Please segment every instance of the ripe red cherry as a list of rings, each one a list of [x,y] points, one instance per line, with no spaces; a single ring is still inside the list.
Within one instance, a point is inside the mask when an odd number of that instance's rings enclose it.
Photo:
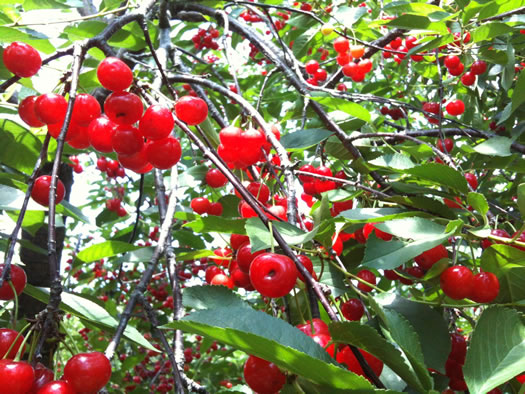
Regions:
[[[130,125],[141,119],[143,111],[143,105],[141,99],[135,94],[128,92],[114,92],[107,97],[104,103],[104,112],[112,121],[120,125]]]
[[[452,116],[458,116],[464,113],[465,109],[465,106],[462,100],[457,99],[447,104],[446,109],[448,113]]]
[[[463,299],[472,294],[472,289],[474,282],[473,280],[474,276],[472,272],[468,267],[462,266],[452,266],[443,271],[440,277],[440,284],[441,288],[446,295],[451,298],[457,300]]]
[[[27,282],[27,277],[25,271],[20,267],[16,265],[12,265],[10,274],[12,283],[15,289],[17,295],[20,295],[24,289]],[[5,280],[0,289],[0,300],[10,300],[14,298],[14,294],[9,284]],[[3,272],[4,266],[3,263],[0,267],[0,276]]]
[[[344,53],[348,51],[350,47],[349,40],[343,37],[339,37],[333,41],[333,46],[336,52],[340,53]]]
[[[478,181],[476,175],[471,173],[466,173],[465,176],[466,179],[469,184],[473,190],[476,190],[478,186]]]
[[[206,102],[200,98],[196,97],[189,96],[185,96],[176,101],[174,108],[177,118],[189,125],[197,125],[203,122],[207,118],[208,112],[208,108]]]
[[[439,103],[431,102],[425,102],[422,107],[423,110],[430,113],[437,115],[441,112],[441,107]],[[425,116],[429,122],[429,123],[433,124],[437,124],[439,123],[439,119],[437,118],[433,118],[426,115]]]
[[[35,181],[31,194],[32,199],[39,204],[45,206],[49,206],[49,193],[51,182],[51,176],[45,175],[38,177]],[[55,203],[58,204],[63,200],[65,194],[65,190],[64,185],[60,179],[58,179],[56,185]]]
[[[329,335],[329,329],[327,324],[322,320],[318,318],[315,318],[310,321],[307,319],[306,323],[295,326],[301,331],[307,335],[312,337],[314,335]],[[313,330],[312,328],[313,325]]]
[[[243,130],[237,127],[233,126],[228,126],[224,128],[219,132],[219,137],[220,141],[225,147],[236,146],[240,144],[242,140],[242,136]]]
[[[369,59],[361,59],[358,64],[358,68],[361,72],[365,74],[371,71],[373,67],[373,64],[371,60]]]
[[[349,346],[347,346],[337,353],[336,360],[341,363],[345,364],[349,370],[359,375],[367,378],[358,361],[355,357]],[[359,351],[377,376],[380,376],[383,369],[383,362],[367,352],[363,350],[359,350]]]
[[[461,77],[461,82],[466,86],[470,86],[474,84],[476,80],[476,75],[472,72],[469,71],[469,72],[464,73]]]
[[[126,156],[127,155],[132,155],[138,152],[140,152],[144,145],[144,140],[139,130],[131,125],[119,125],[112,134],[111,138],[113,150],[120,155]]]
[[[311,260],[308,256],[304,255],[298,255],[297,257],[298,259],[307,270],[314,279],[316,280],[317,278],[316,274],[313,269],[313,264]],[[306,278],[298,271],[297,270],[298,276],[298,277],[301,281],[306,282]]]
[[[75,100],[72,115],[72,121],[82,126],[88,126],[92,120],[100,116],[101,112],[101,107],[97,100],[91,95],[83,93],[77,95]]]
[[[214,275],[210,282],[211,285],[222,285],[228,287],[229,289],[233,289],[234,287],[234,283],[231,278],[226,275],[223,273],[219,273],[215,275]]]
[[[278,393],[284,385],[286,381],[286,377],[275,364],[269,362],[260,358],[250,355],[245,364],[243,373],[245,381],[252,390],[259,393],[264,394]]]
[[[139,123],[139,129],[145,138],[155,140],[162,139],[170,135],[174,125],[174,119],[171,111],[167,108],[160,105],[151,105],[144,113]]]
[[[215,188],[219,188],[225,186],[228,182],[228,180],[220,170],[213,168],[208,170],[205,177],[205,181],[210,187]]]
[[[69,383],[65,381],[51,381],[44,385],[36,394],[75,394],[77,393]]]
[[[224,271],[220,268],[214,265],[212,265],[207,268],[205,272],[205,278],[206,282],[211,284],[211,282],[214,276],[218,274],[224,274]]]
[[[19,115],[22,120],[31,127],[41,127],[46,124],[40,120],[37,115],[35,109],[35,104],[38,96],[29,96],[24,98],[19,105],[18,110]]]
[[[18,77],[25,78],[35,75],[39,70],[42,64],[41,58],[38,52],[31,46],[22,42],[13,42],[3,51],[3,62],[7,69]]]
[[[345,302],[341,306],[341,311],[343,315],[347,320],[354,321],[359,321],[364,313],[364,306],[361,300],[356,298],[352,298]]]
[[[257,182],[252,182],[247,186],[247,190],[259,201],[264,204],[268,201],[270,196],[270,192],[269,188],[265,184]]]
[[[476,302],[481,303],[490,303],[498,296],[500,287],[498,278],[494,274],[490,272],[482,272],[475,275],[473,279],[473,283],[472,290],[468,298]]]
[[[360,271],[357,275],[359,278],[373,285],[377,284],[376,283],[376,277],[374,273],[368,270],[365,269]],[[357,286],[361,291],[366,292],[370,292],[374,289],[373,288],[359,281]]]
[[[88,127],[87,133],[90,144],[93,148],[100,152],[107,153],[113,152],[112,137],[118,125],[110,120],[106,115],[103,115],[91,121]]]
[[[467,344],[464,336],[458,333],[451,333],[451,350],[448,357],[449,358],[453,359],[462,365],[466,362],[465,361],[467,350]]]
[[[127,156],[118,155],[118,161],[124,168],[129,169],[137,173],[145,173],[151,170],[153,167],[149,162],[146,153],[145,146],[140,151],[134,154]]]
[[[0,362],[0,379],[2,392],[12,394],[23,394],[28,393],[32,386],[35,376],[34,371],[31,365],[25,362],[19,362],[7,359],[2,359]]]
[[[446,68],[449,69],[453,68],[452,69],[456,68],[460,65],[461,61],[459,57],[455,55],[450,55],[446,57],[445,58],[444,63]]]
[[[20,335],[17,340],[18,332],[8,328],[0,328],[0,358],[14,359],[24,339],[24,335]],[[25,354],[25,345],[21,355]],[[15,343],[10,352],[7,353],[13,344]]]
[[[472,73],[476,75],[480,75],[486,72],[487,68],[487,65],[485,61],[481,60],[477,60],[472,64],[470,69]]]
[[[441,152],[446,153],[450,153],[452,150],[454,146],[454,144],[453,140],[449,138],[445,138],[444,140],[439,139],[437,142],[437,147]],[[445,151],[446,148],[446,152]]]
[[[318,62],[315,60],[309,60],[305,65],[305,69],[308,74],[312,75],[318,70],[319,66]]]
[[[192,200],[190,204],[191,208],[197,213],[201,215],[208,212],[208,211],[210,207],[210,202],[207,198],[203,197],[197,197]]]
[[[247,290],[254,290],[253,286],[251,284],[249,277],[249,275],[238,268],[236,268],[231,270],[231,274],[230,276],[235,286],[246,289]]]
[[[424,270],[429,270],[435,263],[444,258],[448,258],[448,252],[444,245],[439,245],[424,252],[419,255],[414,259],[418,266]]]
[[[168,169],[173,167],[180,160],[182,152],[180,144],[177,138],[170,136],[160,140],[151,140],[147,142],[145,147],[147,159],[155,168],[162,169]]]
[[[97,68],[97,77],[102,86],[109,90],[116,91],[122,91],[128,88],[131,84],[133,80],[133,75],[131,69],[121,60],[115,57],[108,57],[101,62]]]
[[[72,386],[74,390],[80,393],[95,393],[102,389],[108,382],[111,376],[111,365],[105,354],[98,352],[93,352],[89,353],[80,353],[69,359],[64,368],[64,373],[63,378]]]
[[[325,81],[327,77],[327,71],[324,69],[318,69],[314,74],[314,78],[318,81]]]
[[[35,102],[35,112],[37,116],[40,120],[46,124],[53,124],[62,122],[64,120],[67,109],[67,103],[64,97],[60,95],[52,93],[47,93],[38,97]]]
[[[230,239],[230,245],[233,250],[238,250],[245,242],[249,242],[249,237],[245,235],[237,234],[231,234]]]
[[[507,231],[506,231],[502,229],[492,229],[491,231],[491,235],[500,237],[505,238],[511,238]],[[482,239],[481,244],[482,248],[485,249],[491,246],[494,242],[488,239]],[[498,241],[497,241],[493,241],[496,243],[503,243]]]
[[[265,253],[256,257],[251,263],[249,273],[251,282],[255,289],[264,296],[272,298],[282,297],[289,293],[295,285],[297,277],[297,270],[292,260],[286,256],[273,253]]]
[[[254,259],[259,255],[265,253],[264,250],[259,251],[252,253],[251,250],[251,244],[248,240],[248,242],[244,244],[238,249],[236,258],[239,269],[246,273],[249,273],[251,264]]]
[[[39,389],[49,382],[54,381],[54,372],[47,368],[41,363],[37,363],[34,369],[35,378],[33,384],[29,393],[32,394],[37,393]]]
[[[449,73],[453,76],[458,76],[462,74],[464,70],[464,64],[462,63],[460,63],[457,67],[448,69]]]

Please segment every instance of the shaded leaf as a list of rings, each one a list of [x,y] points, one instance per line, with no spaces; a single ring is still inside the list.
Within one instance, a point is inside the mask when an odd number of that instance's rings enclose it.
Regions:
[[[126,242],[118,241],[107,241],[101,243],[90,246],[82,250],[77,254],[76,259],[77,259],[84,263],[92,262],[98,260],[109,257],[117,256],[117,255],[131,251],[135,251],[140,249],[143,247],[132,245]]]
[[[207,233],[212,232],[227,233],[246,234],[245,228],[246,220],[244,219],[228,219],[218,216],[212,216],[202,216],[191,222],[184,224],[183,227],[189,227],[194,231],[200,233]]]
[[[473,147],[474,151],[478,153],[490,156],[510,156],[511,154],[510,149],[513,141],[506,137],[501,136],[497,136],[489,139]]]
[[[263,223],[259,218],[251,218],[246,221],[246,233],[250,238],[252,252],[264,249],[270,248],[272,244],[277,245],[276,241],[273,240],[273,236]],[[272,222],[272,226],[278,230],[289,245],[295,245],[307,242],[313,239],[317,232],[317,227],[310,232],[306,232],[286,222],[277,222]]]
[[[321,129],[305,129],[297,131],[285,135],[281,138],[281,142],[284,147],[289,150],[298,149],[304,149],[318,144],[332,135],[333,133],[327,130]]]

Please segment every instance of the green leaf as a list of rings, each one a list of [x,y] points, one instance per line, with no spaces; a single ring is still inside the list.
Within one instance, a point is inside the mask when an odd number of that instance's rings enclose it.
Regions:
[[[506,137],[500,136],[495,136],[473,147],[474,151],[481,154],[491,156],[510,156],[511,154],[510,148],[513,142],[512,140]]]
[[[431,22],[429,18],[421,15],[405,14],[385,24],[391,27],[395,27],[407,29],[414,29],[421,30],[434,31],[443,34],[448,34],[447,25],[443,22]]]
[[[511,379],[525,370],[525,327],[522,322],[520,314],[516,310],[500,307],[493,307],[484,311],[478,321],[469,346],[463,372],[470,394],[484,394]]]
[[[522,183],[518,185],[517,190],[517,204],[521,214],[522,218],[525,218],[525,183]]]
[[[186,287],[183,292],[183,305],[186,307],[200,310],[205,309],[213,309],[219,307],[241,307],[250,308],[248,304],[243,301],[239,296],[224,286],[212,286],[198,286]]]
[[[495,244],[483,252],[481,259],[481,268],[485,271],[494,273],[498,278],[500,285],[500,290],[498,296],[494,301],[498,303],[517,302],[525,299],[525,252],[508,245]]]
[[[291,133],[287,134],[282,137],[280,141],[284,147],[288,150],[296,150],[305,149],[318,144],[326,139],[332,135],[333,133],[327,130],[321,129],[304,129]]]
[[[445,165],[434,163],[426,163],[407,170],[405,172],[423,179],[435,182],[443,186],[457,190],[463,193],[467,193],[468,189],[467,182],[461,173]]]
[[[132,245],[128,243],[119,241],[106,241],[101,243],[90,246],[84,249],[77,254],[76,258],[82,262],[85,263],[91,262],[105,258],[114,256],[131,251],[135,251],[140,249],[143,247]]]
[[[421,239],[425,239],[437,237],[441,237],[446,228],[430,220],[418,217],[413,217],[411,218],[406,218],[393,220],[382,223],[376,225],[376,227],[383,231],[401,238],[418,240]]]
[[[28,130],[11,120],[3,119],[0,122],[0,138],[3,142],[0,146],[0,162],[10,167],[20,171],[26,174],[31,174],[35,163],[37,159],[42,145],[39,139]]]
[[[337,19],[346,27],[350,28],[363,16],[367,13],[365,7],[348,7],[344,6],[337,9]]]
[[[214,232],[225,233],[246,234],[245,229],[246,219],[228,219],[221,217],[211,215],[213,216],[200,217],[193,221],[187,223],[182,226],[185,227],[189,227],[194,231],[198,233],[205,233]]]
[[[270,232],[259,218],[251,218],[246,221],[246,234],[249,236],[251,244],[252,252],[270,248],[272,244],[277,245]],[[278,230],[286,241],[288,245],[295,245],[308,242],[314,238],[317,232],[317,228],[314,228],[311,232],[306,232],[286,222],[279,222],[273,221],[272,226]]]
[[[386,340],[372,327],[355,322],[346,322],[344,323],[338,322],[330,324],[330,333],[334,341],[353,345],[370,353],[385,363],[409,385],[414,389],[423,393],[430,387],[424,387],[415,373],[401,353],[396,347]]]
[[[525,102],[525,75],[521,73],[519,73],[517,82],[512,95],[512,111],[515,111],[519,106]]]
[[[487,201],[484,195],[479,193],[474,192],[470,192],[467,197],[467,203],[470,205],[478,212],[482,215],[486,215],[489,209],[489,206]]]
[[[380,222],[414,216],[420,216],[422,212],[410,211],[400,208],[354,208],[354,209],[342,212],[339,216],[342,216],[350,222],[355,223]]]
[[[366,122],[371,122],[371,117],[370,112],[362,106],[356,103],[340,98],[333,97],[327,96],[323,93],[319,95],[312,95],[311,99],[318,102],[323,105],[335,110],[339,110],[344,112],[354,117],[362,120]]]
[[[477,42],[485,40],[489,40],[495,37],[502,36],[506,35],[514,30],[513,28],[503,23],[497,22],[485,24],[475,29],[471,34],[472,42]]]
[[[435,5],[426,3],[406,2],[397,1],[385,5],[384,11],[390,14],[405,13],[415,13],[421,15],[427,16],[432,15],[440,15],[443,17],[449,14],[443,9]]]
[[[63,212],[69,216],[79,221],[83,222],[87,224],[92,224],[91,219],[82,213],[82,211],[76,207],[72,205],[71,204],[70,202],[66,200],[62,200],[61,204],[63,208]]]
[[[62,291],[60,308],[66,312],[74,315],[93,324],[103,330],[115,330],[118,325],[118,321],[107,312],[105,308],[79,294],[75,294]],[[155,352],[160,352],[155,348],[132,326],[128,324],[124,332],[123,336],[139,345]],[[47,304],[49,300],[49,288],[34,287],[34,286],[27,284],[24,290],[25,293],[38,300]]]
[[[171,323],[161,328],[174,329],[180,329],[184,331],[211,337],[216,340],[248,353],[269,361],[284,369],[304,377],[314,382],[338,389],[371,390],[372,386],[367,380],[348,371],[338,366],[325,350],[296,328],[281,320],[250,308],[240,307],[218,307],[211,310],[202,310],[192,313],[181,320]]]
[[[391,168],[399,170],[403,170],[415,167],[415,165],[412,161],[409,156],[403,154],[396,153],[392,154],[389,154],[381,156],[375,159],[368,162],[371,165],[375,165],[375,166]]]

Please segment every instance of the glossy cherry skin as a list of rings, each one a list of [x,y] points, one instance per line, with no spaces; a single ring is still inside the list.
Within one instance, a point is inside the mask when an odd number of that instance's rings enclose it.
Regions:
[[[234,268],[236,269],[231,270],[231,274],[230,276],[235,286],[246,289],[247,290],[254,290],[253,286],[251,284],[248,274],[242,271],[238,268]]]
[[[451,350],[448,357],[456,360],[459,364],[463,365],[465,362],[467,350],[467,344],[464,336],[458,333],[451,333]]]
[[[297,270],[292,260],[286,256],[273,253],[265,253],[256,257],[251,263],[249,273],[251,282],[255,289],[264,296],[272,298],[282,297],[289,293],[295,285],[297,278]]]
[[[286,377],[275,364],[269,362],[260,358],[251,355],[247,360],[244,366],[244,378],[249,387],[254,391],[260,394],[271,394],[278,393],[284,385],[286,381]]]
[[[238,250],[244,243],[249,242],[249,238],[247,235],[235,234],[231,234],[230,239],[230,245],[233,250]]]
[[[93,352],[89,353],[80,353],[69,359],[64,368],[64,380],[67,380],[77,393],[96,393],[101,389],[109,382],[111,375],[111,365],[105,354],[98,352]]]
[[[84,93],[79,93],[76,98],[74,104],[72,116],[72,121],[82,126],[88,126],[93,119],[95,119],[101,115],[101,108],[99,103],[92,95]]]
[[[76,394],[76,392],[73,388],[68,382],[64,381],[51,381],[46,384],[39,390],[38,390],[37,394]]]
[[[138,129],[132,126],[128,125],[121,125],[116,128],[111,137],[112,147],[115,152],[120,155],[124,156],[128,155],[132,155],[136,153],[141,151],[144,145],[144,140],[141,134]]]
[[[248,241],[239,248],[237,252],[236,258],[238,265],[239,269],[246,273],[249,273],[250,266],[253,260],[259,255],[265,253],[263,250],[252,253],[251,250],[251,245],[249,241]]]
[[[499,293],[500,286],[498,278],[494,274],[490,272],[482,272],[475,275],[473,279],[473,283],[472,290],[468,298],[476,302],[481,303],[489,303],[495,300]]]
[[[318,318],[315,318],[310,321],[306,321],[306,323],[297,325],[296,327],[305,334],[309,336],[318,335],[330,335],[328,325],[322,320]],[[311,330],[313,325],[313,331]]]
[[[418,266],[425,270],[429,270],[435,263],[444,258],[448,258],[448,253],[444,245],[439,245],[426,251],[419,255],[414,259]]]
[[[345,302],[341,306],[341,311],[343,315],[347,320],[354,321],[359,321],[363,315],[365,310],[362,301],[356,298],[352,298]]]
[[[2,392],[12,394],[27,394],[32,387],[35,377],[34,371],[30,364],[23,362],[18,362],[8,359],[2,359],[0,362],[0,379]]]
[[[313,269],[313,264],[311,260],[308,256],[304,255],[298,255],[297,257],[298,259],[310,274],[316,281],[317,278],[316,274]],[[306,282],[306,280],[304,276],[298,270],[297,273],[298,273],[298,277],[301,281]]]
[[[229,289],[233,289],[234,287],[234,283],[232,279],[228,276],[222,273],[217,273],[219,274],[214,275],[210,282],[211,285],[222,285],[228,287]]]
[[[118,127],[118,125],[109,119],[106,115],[103,115],[91,121],[88,127],[88,138],[90,143],[93,148],[100,152],[107,153],[113,152],[112,137],[115,131]]]
[[[471,66],[471,72],[476,75],[480,75],[486,72],[487,68],[487,65],[485,61],[481,60],[476,60]]]
[[[35,102],[35,112],[37,116],[43,123],[48,124],[54,124],[63,122],[67,109],[68,104],[64,97],[60,95],[53,93],[47,93],[38,97]]]
[[[24,289],[27,282],[27,277],[25,271],[19,266],[15,265],[11,265],[11,270],[10,274],[12,283],[18,296]],[[0,288],[0,300],[10,300],[14,298],[14,294],[10,285],[5,281]],[[3,272],[4,266],[3,263],[0,267],[0,276]]]
[[[121,60],[115,57],[108,57],[101,62],[97,68],[97,77],[102,86],[109,90],[116,91],[121,91],[127,89],[131,84],[133,80],[133,75],[131,69]]]
[[[491,231],[491,235],[496,236],[503,238],[511,238],[507,231],[502,229],[492,229]],[[481,246],[485,249],[491,246],[494,242],[488,239],[483,239],[481,242]],[[497,241],[493,241],[496,243],[502,243],[498,241]]]
[[[464,113],[465,110],[465,106],[462,100],[457,99],[447,104],[446,109],[446,110],[450,115],[454,116],[458,116]]]
[[[174,108],[177,118],[189,125],[197,125],[203,122],[207,118],[208,112],[208,108],[206,102],[200,98],[196,97],[189,96],[185,96],[176,101]]]
[[[270,196],[270,191],[268,187],[264,183],[256,182],[252,182],[247,186],[247,190],[259,201],[264,204],[265,203],[269,200]]]
[[[220,141],[225,147],[236,146],[240,145],[241,139],[241,135],[243,132],[243,130],[237,127],[233,126],[228,126],[224,128],[219,132],[219,137]]]
[[[42,62],[40,55],[32,46],[22,42],[13,42],[3,51],[3,61],[6,68],[18,77],[26,78],[35,75],[39,70],[41,68]]]
[[[218,274],[224,274],[224,271],[220,268],[214,265],[212,265],[207,268],[205,272],[205,278],[206,282],[211,284],[211,282],[214,276]]]
[[[22,120],[31,127],[41,127],[46,124],[40,120],[37,115],[35,109],[35,104],[38,96],[29,96],[24,98],[19,105],[18,110],[19,115]]]
[[[139,123],[139,129],[145,138],[155,140],[166,138],[171,134],[174,126],[174,119],[171,111],[167,108],[160,105],[152,105],[145,111]]]
[[[37,363],[34,369],[35,377],[33,384],[29,393],[32,394],[36,394],[40,388],[41,388],[46,384],[54,380],[54,375],[53,371],[47,368],[41,363]]]
[[[465,178],[473,190],[476,190],[478,186],[478,181],[476,175],[471,173],[466,173],[465,176]]]
[[[32,199],[39,204],[45,206],[49,206],[49,194],[51,182],[51,176],[45,175],[38,177],[35,181],[31,194]],[[63,200],[65,193],[65,188],[61,180],[58,178],[56,185],[55,203],[58,204]]]
[[[23,335],[18,336],[19,333],[17,331],[7,328],[0,328],[0,358],[14,359],[24,339]],[[21,355],[25,354],[25,345]],[[7,353],[10,349],[11,347],[11,352]],[[12,348],[13,343],[15,343]]]
[[[373,285],[377,284],[376,283],[376,277],[374,273],[370,271],[365,269],[366,270],[361,270],[357,275],[359,278]],[[373,288],[359,281],[357,287],[362,291],[366,292],[370,292],[374,289]]]
[[[205,176],[205,180],[206,184],[213,188],[219,188],[225,186],[228,182],[228,180],[221,171],[215,168],[213,168],[208,170]]]
[[[458,67],[461,62],[460,58],[458,56],[454,55],[450,55],[446,57],[445,58],[444,63],[446,68],[449,69]]]
[[[445,153],[445,148],[446,150],[446,152],[450,153],[452,150],[454,146],[454,144],[453,140],[449,138],[446,138],[443,140],[439,139],[437,142],[437,147],[441,152]],[[443,143],[444,140],[444,144]]]
[[[305,65],[305,70],[308,74],[312,75],[318,70],[319,66],[318,62],[315,60],[309,60]]]
[[[468,267],[462,266],[451,266],[441,273],[440,280],[440,284],[441,288],[446,295],[451,298],[457,300],[463,299],[471,295],[474,282],[474,276],[472,272]]]
[[[358,361],[348,345],[341,350],[337,353],[336,358],[337,361],[346,365],[349,370],[357,374],[368,378],[363,371]],[[359,351],[370,366],[371,368],[378,377],[380,376],[383,369],[383,362],[367,352],[363,350],[359,350]]]
[[[148,173],[148,167],[153,168],[149,162],[147,158],[145,147],[143,147],[140,151],[132,155],[127,156],[123,156],[119,155],[118,158],[119,163],[125,168],[129,169],[138,173],[141,173],[142,170],[146,170]]]
[[[190,204],[191,208],[197,213],[201,215],[208,212],[211,203],[210,202],[207,198],[203,197],[197,197],[192,200]]]
[[[335,51],[339,53],[343,53],[347,52],[350,48],[350,45],[349,40],[343,37],[339,37],[333,41],[333,46],[335,50]]]
[[[143,105],[141,99],[135,94],[127,92],[114,92],[105,99],[104,106],[104,112],[112,121],[120,125],[129,125],[134,123],[141,119],[143,111]]]
[[[170,169],[180,160],[182,152],[179,140],[171,136],[169,136],[160,140],[151,140],[146,143],[146,155],[149,161],[155,168],[162,169]]]

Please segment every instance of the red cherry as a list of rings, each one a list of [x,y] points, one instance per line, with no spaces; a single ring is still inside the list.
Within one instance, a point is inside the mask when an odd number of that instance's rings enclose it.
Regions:
[[[269,362],[260,358],[250,355],[245,364],[243,372],[244,378],[247,384],[253,391],[264,394],[278,393],[284,385],[286,381],[286,377],[275,364]]]
[[[38,390],[37,394],[75,394],[77,393],[69,383],[65,381],[53,381],[48,383]]]
[[[120,125],[130,125],[141,119],[143,111],[143,105],[141,99],[136,95],[132,93],[119,91],[111,94],[106,98],[104,105],[104,112],[112,121]]]
[[[19,362],[8,359],[2,359],[0,362],[0,381],[2,384],[1,388],[2,392],[12,394],[24,394],[28,393],[32,386],[35,378],[35,374],[31,365],[25,362]]]
[[[476,190],[478,186],[478,181],[476,175],[471,173],[466,173],[465,176],[465,178],[473,190]]]
[[[209,215],[220,216],[222,215],[223,211],[223,207],[221,203],[219,202],[213,202],[212,204],[211,202],[208,212]]]
[[[481,60],[477,60],[472,64],[470,69],[472,73],[476,75],[480,75],[486,72],[487,68],[487,65],[485,61]]]
[[[464,380],[463,369],[463,365],[454,359],[450,358],[449,357],[446,361],[445,367],[446,375],[447,376],[451,379],[451,382],[455,380],[455,381],[460,382]]]
[[[38,177],[35,181],[31,194],[32,199],[39,204],[45,206],[49,206],[49,193],[51,182],[51,176],[45,175]],[[58,204],[63,200],[65,193],[65,189],[64,185],[60,179],[58,179],[56,185],[55,203]]]
[[[268,201],[270,196],[270,192],[269,188],[265,184],[257,182],[252,182],[247,186],[247,190],[259,201],[264,204]]]
[[[133,75],[131,69],[122,60],[115,57],[108,57],[101,62],[97,68],[97,77],[102,86],[109,90],[116,91],[122,91],[128,88],[131,84],[133,80]]]
[[[73,388],[76,392],[83,393],[88,393],[97,392],[103,388],[109,381],[111,376],[111,366],[110,362],[104,354],[99,352],[93,352],[89,353],[81,353],[74,356],[68,360],[64,368],[64,372],[63,379],[67,381]]]
[[[140,151],[134,154],[127,156],[118,155],[118,161],[124,168],[129,169],[137,173],[144,173],[150,171],[153,167],[149,162],[146,153],[145,146]]]
[[[464,70],[464,65],[463,63],[459,63],[460,64],[456,67],[447,69],[452,76],[458,76],[462,74]]]
[[[241,143],[243,130],[237,127],[233,126],[228,126],[224,128],[219,132],[219,137],[221,144],[228,147],[233,146],[237,146]]]
[[[247,218],[254,217],[258,216],[254,209],[247,203],[245,201],[241,201],[239,205],[239,212],[242,218]]]
[[[447,138],[443,139],[445,140],[438,139],[437,143],[437,147],[441,152],[446,153],[450,153],[452,150],[454,146],[454,144],[453,140],[449,138]],[[443,140],[444,141],[444,145],[443,142]],[[445,151],[446,148],[446,152]]]
[[[245,235],[237,234],[231,234],[230,239],[230,245],[233,250],[238,250],[245,242],[249,242],[249,237]]]
[[[145,149],[148,160],[155,168],[162,169],[170,169],[180,160],[182,152],[179,140],[171,136],[160,140],[151,140],[146,143]]]
[[[197,197],[192,200],[190,204],[191,208],[197,213],[201,215],[208,212],[209,209],[211,204],[209,200],[207,198],[201,197]]]
[[[325,81],[327,78],[327,71],[324,69],[318,69],[314,74],[314,78],[318,81]]]
[[[299,169],[300,171],[312,173],[316,173],[316,171],[315,167],[309,164],[308,164],[301,166]],[[316,178],[314,178],[310,176],[301,174],[302,175],[298,175],[298,177],[300,181],[305,183],[310,182],[314,182]]]
[[[448,113],[452,116],[458,116],[464,113],[465,109],[465,106],[462,100],[457,99],[447,104],[446,109]]]
[[[352,298],[345,302],[341,306],[341,311],[343,315],[347,320],[354,321],[359,321],[364,313],[364,306],[361,300],[356,298]]]
[[[197,97],[187,96],[182,97],[176,102],[174,107],[177,118],[189,125],[197,125],[203,122],[207,118],[208,112],[208,108],[206,102],[200,98]]]
[[[210,187],[215,188],[219,188],[225,186],[228,182],[228,180],[223,174],[220,170],[214,168],[208,170],[205,177],[205,181]]]
[[[461,63],[461,61],[459,57],[455,55],[450,55],[446,57],[445,58],[444,63],[446,68],[449,69],[453,69],[458,67]]]
[[[365,74],[371,71],[373,67],[373,64],[371,60],[369,59],[361,59],[358,64],[358,68],[361,72]]]
[[[246,289],[247,290],[254,290],[253,286],[251,284],[249,277],[249,275],[238,268],[234,268],[236,269],[231,270],[231,278],[235,286]]]
[[[137,153],[141,151],[144,145],[144,140],[139,130],[131,125],[119,125],[114,131],[111,137],[112,145],[114,151],[120,155],[124,156],[128,155],[132,155]]]
[[[476,75],[472,72],[469,71],[469,72],[464,73],[461,77],[461,82],[466,86],[470,86],[474,84],[476,80]]]
[[[47,368],[41,363],[37,363],[34,369],[35,378],[34,379],[33,384],[29,393],[33,394],[37,393],[39,389],[49,382],[54,381],[54,372]]]
[[[448,252],[444,245],[439,245],[426,251],[415,257],[415,261],[419,267],[426,271],[428,270],[436,263],[440,260],[448,257]]]
[[[472,289],[474,282],[474,276],[472,272],[468,267],[462,266],[451,266],[441,273],[440,280],[440,286],[444,293],[449,297],[456,300],[460,300],[465,298],[472,294]]]
[[[244,244],[238,249],[236,258],[238,265],[239,269],[246,273],[249,273],[251,264],[254,259],[258,256],[264,253],[264,250],[259,251],[252,253],[251,250],[251,245],[249,241]]]
[[[31,46],[22,42],[13,42],[3,51],[3,61],[6,68],[11,72],[17,76],[23,78],[31,77],[37,73],[41,67],[42,61],[38,52]]]
[[[101,108],[99,103],[92,95],[83,93],[79,93],[75,99],[72,115],[72,121],[82,126],[88,126],[92,120],[100,116],[101,114]]]
[[[295,285],[297,277],[297,270],[292,260],[286,256],[273,253],[265,253],[256,257],[251,263],[249,273],[251,282],[255,289],[264,296],[272,298],[282,297],[289,293]]]
[[[18,110],[19,115],[22,120],[31,127],[41,127],[45,125],[39,118],[36,113],[35,108],[35,104],[38,96],[29,96],[24,98],[19,105]]]
[[[439,103],[430,102],[426,102],[425,104],[424,102],[422,109],[427,112],[437,115],[439,115],[440,111],[441,111],[441,107]],[[437,124],[439,123],[439,119],[430,117],[426,115],[425,116],[431,124]]]
[[[348,51],[350,47],[349,40],[343,37],[339,37],[333,41],[333,46],[336,52],[340,53],[344,53]]]
[[[506,231],[502,229],[492,229],[491,231],[491,235],[492,235],[504,238],[511,238],[507,231]],[[481,241],[481,245],[483,249],[490,247],[493,243],[490,239],[485,239]],[[496,243],[502,243],[504,242],[497,241],[493,241]]]
[[[23,335],[17,336],[20,334],[16,331],[8,328],[0,328],[0,358],[14,359],[24,339]],[[22,356],[25,352],[25,344],[22,353]],[[8,354],[8,352],[11,347],[11,350]]]
[[[47,93],[38,97],[35,102],[35,112],[37,116],[40,120],[46,124],[51,124],[60,123],[64,120],[68,105],[64,97],[60,95],[52,93]]]
[[[228,287],[229,289],[233,289],[234,287],[234,283],[231,278],[226,275],[222,273],[217,273],[219,274],[214,275],[210,282],[211,285],[220,285]]]
[[[312,75],[318,70],[319,66],[318,62],[315,60],[309,60],[305,65],[305,69],[308,74]]]
[[[463,366],[465,362],[467,350],[467,344],[464,336],[458,333],[451,333],[451,350],[448,357],[449,358],[453,359]]]
[[[151,105],[144,113],[139,123],[139,129],[143,136],[148,139],[155,140],[162,139],[170,135],[174,126],[174,119],[171,111],[167,108],[160,105]]]
[[[340,91],[346,91],[347,89],[345,84],[343,83],[339,83],[337,86],[337,90]]]
[[[313,264],[310,258],[305,255],[298,255],[297,257],[298,259],[307,270],[314,279],[318,279],[317,278],[316,274],[313,269]],[[304,276],[298,271],[297,270],[298,277],[301,281],[306,282],[306,280]]]
[[[224,274],[224,271],[220,268],[214,265],[212,265],[207,268],[205,272],[205,278],[206,282],[211,284],[211,282],[214,276],[218,274]]]
[[[344,348],[337,353],[336,360],[341,363],[345,364],[349,370],[361,376],[368,378],[363,371],[358,361],[355,357],[351,350],[349,346],[345,346]],[[359,351],[377,376],[380,376],[383,369],[383,362],[367,352],[363,350],[359,350]]]
[[[306,321],[306,323],[297,325],[296,327],[305,334],[309,336],[318,335],[330,335],[328,325],[322,320],[318,318],[315,318],[310,321]]]
[[[107,153],[113,152],[112,139],[113,134],[117,128],[119,126],[104,115],[103,115],[91,121],[89,125],[87,130],[89,142],[91,146],[95,149],[100,152]]]
[[[473,279],[473,283],[472,290],[468,298],[478,303],[489,303],[493,301],[498,295],[500,286],[498,278],[494,274],[490,272],[482,272],[475,275]]]
[[[376,277],[374,273],[368,270],[365,269],[360,271],[357,275],[359,278],[373,285],[377,284],[376,283]],[[359,281],[357,286],[361,291],[366,292],[370,292],[374,289],[373,288]]]

